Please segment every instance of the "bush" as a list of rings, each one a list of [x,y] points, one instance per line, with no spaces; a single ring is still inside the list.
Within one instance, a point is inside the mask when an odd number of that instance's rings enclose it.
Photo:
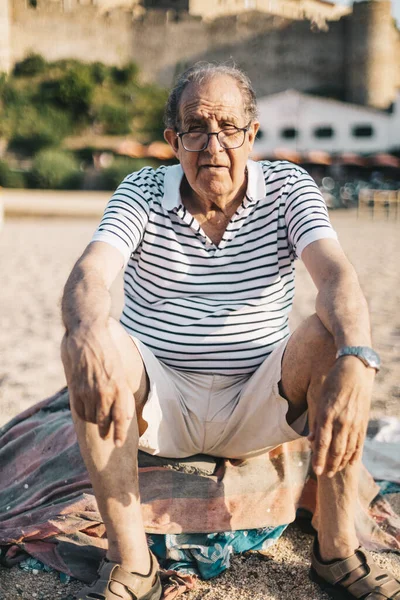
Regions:
[[[86,63],[74,58],[63,58],[65,59],[60,59],[48,63],[50,69],[54,70],[55,69],[59,71],[66,72],[72,69],[85,69],[90,71],[90,63]]]
[[[30,106],[25,109],[18,119],[16,125],[10,138],[9,145],[10,150],[21,154],[30,156],[46,148],[58,145],[62,139],[68,132],[71,126],[67,115],[60,111],[53,108],[44,106],[41,109]]]
[[[45,102],[52,102],[67,109],[76,116],[88,113],[94,92],[94,83],[90,71],[86,65],[72,67],[63,75],[58,79],[43,82],[40,89],[40,97]]]
[[[13,74],[16,76],[33,76],[42,73],[47,67],[47,63],[45,59],[39,54],[31,53],[26,58],[21,61],[17,62],[14,67]]]
[[[25,182],[23,174],[20,172],[12,170],[4,161],[0,161],[0,186],[7,188],[21,188],[25,187]]]
[[[104,133],[112,135],[123,135],[130,132],[130,124],[131,118],[126,108],[120,106],[104,104],[99,107],[97,111],[96,118],[102,126]]]
[[[102,85],[105,81],[107,78],[109,74],[109,70],[110,70],[105,64],[98,61],[91,64],[91,74],[93,79],[96,84]]]
[[[114,191],[117,187],[127,175],[146,166],[151,166],[151,161],[143,159],[116,158],[111,166],[103,170],[100,176],[99,189]]]
[[[51,131],[43,129],[45,130],[24,134],[14,134],[11,138],[8,145],[8,149],[13,152],[26,156],[32,156],[38,152],[46,148],[57,145],[59,140],[55,134]]]
[[[15,109],[22,108],[28,105],[31,101],[31,95],[30,91],[23,90],[16,88],[13,84],[11,80],[2,80],[0,83],[0,98],[2,102],[5,107],[12,107]]]
[[[40,151],[35,157],[32,165],[31,180],[34,187],[46,189],[77,189],[80,185],[82,181],[83,175],[79,170],[79,166],[75,158],[70,154],[66,152],[58,150],[48,150]]]
[[[137,94],[134,105],[135,117],[134,123],[136,128],[145,134],[148,140],[163,140],[164,125],[163,121],[165,106],[167,98],[167,91],[161,88],[154,86],[149,86],[144,88]]]
[[[94,90],[94,85],[88,72],[84,69],[72,69],[64,75],[64,77],[59,80],[58,97],[60,104],[76,113],[87,112],[90,106]]]
[[[115,83],[120,84],[126,84],[132,82],[136,82],[139,73],[139,69],[136,63],[130,61],[126,66],[121,68],[117,67],[112,67],[111,70],[112,77]]]

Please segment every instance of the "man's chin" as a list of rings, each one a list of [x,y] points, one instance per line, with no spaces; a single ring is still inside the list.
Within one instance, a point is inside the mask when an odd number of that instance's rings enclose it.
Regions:
[[[229,169],[225,168],[211,168],[205,167],[200,170],[198,177],[198,180],[201,181],[202,186],[211,186],[216,185],[225,187],[229,187],[229,184],[231,184],[231,179]]]
[[[219,180],[224,178],[229,177],[229,169],[226,167],[218,167],[206,166],[200,168],[199,173],[200,178],[207,178],[208,180],[213,179]]]

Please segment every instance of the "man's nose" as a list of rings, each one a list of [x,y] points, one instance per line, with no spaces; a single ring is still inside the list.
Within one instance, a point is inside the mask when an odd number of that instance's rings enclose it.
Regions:
[[[218,153],[223,149],[219,142],[218,138],[216,134],[214,134],[209,136],[209,142],[207,148],[208,151],[212,154]]]

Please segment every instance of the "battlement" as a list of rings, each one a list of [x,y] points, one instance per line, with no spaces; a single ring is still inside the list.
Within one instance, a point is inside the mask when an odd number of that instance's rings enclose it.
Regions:
[[[351,12],[351,9],[331,2],[320,0],[226,0],[222,3],[211,0],[13,0],[13,10],[18,12],[33,10],[48,12],[62,12],[81,11],[84,7],[91,6],[101,12],[123,8],[134,10],[141,8],[143,12],[153,10],[186,12],[191,15],[203,18],[208,20],[238,14],[249,11],[257,11],[285,18],[300,20],[306,19],[318,21],[325,20],[336,20]]]
[[[127,9],[134,10],[138,7],[142,7],[142,0],[13,0],[11,4],[9,0],[10,7],[12,7],[12,13],[13,17],[24,14],[33,14],[34,12],[47,13],[56,13],[85,12],[89,6],[96,12],[104,13],[109,10]]]
[[[319,0],[225,0],[224,4],[215,2],[215,0],[189,0],[189,13],[207,19],[211,19],[253,10],[284,18],[296,20],[309,20],[319,22],[338,20],[346,14],[351,13],[351,8]]]

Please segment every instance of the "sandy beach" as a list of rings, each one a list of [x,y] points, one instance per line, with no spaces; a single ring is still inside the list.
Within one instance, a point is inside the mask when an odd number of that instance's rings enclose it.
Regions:
[[[66,383],[58,352],[63,330],[60,315],[60,300],[64,283],[74,263],[90,240],[97,222],[94,218],[86,219],[7,218],[0,233],[0,319],[0,425],[34,403],[52,394]],[[374,344],[382,359],[383,367],[376,380],[371,416],[399,415],[400,389],[400,217],[377,215],[372,220],[368,214],[357,217],[356,211],[338,211],[330,214],[344,249],[356,269],[370,306]],[[195,590],[186,596],[187,600],[220,599],[238,600],[247,597],[253,600],[287,599],[292,598],[322,599],[327,597],[308,580],[308,558],[312,538],[293,526],[263,560],[256,556],[234,558],[231,570],[214,581],[201,582]],[[74,582],[67,585],[59,583],[56,574],[25,574],[16,567],[10,570],[0,569],[0,600],[69,598],[81,584]],[[297,290],[292,319],[293,328],[314,311],[315,288],[300,262],[297,267]],[[388,564],[400,577],[400,557],[391,554],[377,557],[378,562]],[[121,281],[114,289],[114,315],[121,307]]]

